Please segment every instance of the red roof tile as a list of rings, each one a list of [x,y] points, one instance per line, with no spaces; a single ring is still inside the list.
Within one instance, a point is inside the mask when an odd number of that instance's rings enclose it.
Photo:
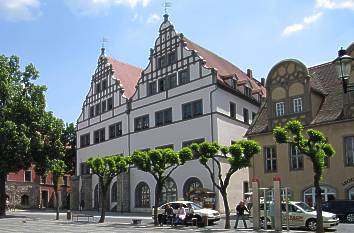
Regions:
[[[218,79],[226,84],[224,81],[225,79],[230,78],[230,76],[236,75],[239,81],[239,84],[244,84],[248,81],[252,87],[252,93],[256,93],[260,92],[264,97],[266,93],[266,89],[263,86],[259,85],[257,81],[252,78],[248,77],[247,74],[231,63],[223,58],[204,48],[193,42],[185,37],[181,38],[185,42],[188,49],[196,51],[200,57],[204,59],[207,67],[214,68],[217,70]]]
[[[128,98],[132,97],[135,92],[135,87],[139,80],[141,76],[142,69],[123,62],[117,60],[111,57],[107,57],[108,61],[108,63],[112,64],[113,69],[114,71],[114,75],[115,79],[120,80],[121,84],[125,90],[124,95]]]

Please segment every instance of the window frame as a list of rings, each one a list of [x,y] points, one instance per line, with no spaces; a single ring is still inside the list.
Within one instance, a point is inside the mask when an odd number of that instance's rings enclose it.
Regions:
[[[238,118],[237,117],[236,110],[236,103],[230,101],[229,106],[230,112],[229,110],[230,114],[230,117],[234,119]]]
[[[274,145],[268,145],[263,147],[264,165],[264,172],[267,173],[276,173],[278,168],[277,155],[276,146]],[[267,155],[268,150],[266,149],[270,149],[273,153],[271,153],[271,157],[269,158],[267,158],[268,153]],[[271,163],[270,167],[271,167],[269,171],[268,169],[267,162],[269,161]],[[275,160],[275,169],[273,169],[273,166]]]
[[[249,124],[250,120],[249,119],[249,110],[247,108],[243,108],[243,121],[245,124]]]
[[[276,117],[280,117],[285,115],[285,101],[279,101],[281,102],[276,102],[275,105],[275,115]]]
[[[186,120],[191,119],[198,117],[203,116],[203,101],[202,99],[198,99],[198,100],[193,101],[182,104],[182,120]],[[186,109],[189,108],[190,110],[190,114],[187,115],[186,113]],[[198,110],[199,103],[201,108]],[[197,105],[198,103],[198,107]],[[200,113],[199,111],[200,109]]]
[[[32,170],[24,170],[24,182],[32,182],[33,181],[32,176]],[[31,179],[27,180],[28,171],[29,173],[29,178]]]
[[[94,131],[94,144],[97,144],[105,141],[106,140],[105,133],[105,128],[101,128],[99,129]]]
[[[173,117],[172,112],[172,108],[168,108],[166,109],[165,109],[155,112],[155,126],[158,127],[170,124],[174,121],[172,119]],[[158,122],[158,119],[161,119],[161,122]],[[170,120],[169,118],[168,116],[170,116]],[[160,115],[162,116],[157,116]]]
[[[80,135],[80,148],[86,147],[90,145],[90,133],[85,133],[87,134]]]
[[[299,152],[295,145],[289,144],[289,170],[291,171],[295,171],[304,170],[304,155],[300,153]],[[296,160],[297,165],[295,168],[293,165],[293,158],[297,159]],[[298,165],[300,164],[300,160],[302,160],[302,166]],[[296,152],[294,155],[294,147]]]
[[[185,69],[178,72],[178,85],[182,85],[186,84],[190,82],[190,73],[188,68]],[[184,77],[182,76],[185,72],[186,76]]]
[[[122,136],[122,121],[109,125],[109,139],[112,139],[117,138],[121,136]],[[113,132],[113,134],[111,133]],[[113,128],[113,131],[112,130]]]
[[[111,97],[107,99],[107,111],[108,111],[112,110],[114,105],[113,98],[114,97]]]
[[[151,82],[149,82],[147,86],[148,86],[148,88],[147,92],[148,96],[151,96],[157,94],[157,82],[155,81]]]
[[[150,128],[149,115],[150,114],[147,114],[134,118],[134,131],[140,131]],[[137,127],[139,126],[140,123],[141,125],[141,127]],[[146,124],[147,121],[147,126]],[[145,122],[145,126],[144,124]]]
[[[343,137],[343,145],[344,163],[346,167],[350,167],[354,166],[354,135],[348,135]],[[351,147],[348,148],[347,145],[346,141],[347,139],[351,139],[351,144],[352,150],[348,153],[348,149]],[[348,154],[351,156],[352,163],[351,161],[351,164],[348,158]]]
[[[293,107],[293,111],[294,113],[298,113],[303,112],[303,101],[302,99],[304,98],[299,97],[294,98],[292,99]]]

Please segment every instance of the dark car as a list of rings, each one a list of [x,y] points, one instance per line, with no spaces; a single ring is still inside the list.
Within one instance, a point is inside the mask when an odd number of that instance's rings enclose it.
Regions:
[[[342,221],[346,221],[350,223],[354,223],[354,200],[331,200],[333,201],[328,201],[323,203],[322,206],[323,210],[328,212],[335,213]]]

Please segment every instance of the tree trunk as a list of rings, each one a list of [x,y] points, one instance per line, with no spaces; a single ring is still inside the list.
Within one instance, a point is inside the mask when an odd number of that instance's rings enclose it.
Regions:
[[[320,179],[320,175],[315,174],[314,178],[315,194],[316,192],[315,198],[317,217],[317,226],[316,233],[320,233],[324,232],[323,223],[322,212],[322,208],[321,204],[322,202],[321,189],[319,183]]]
[[[225,229],[230,229],[230,210],[227,197],[227,193],[226,190],[220,190],[220,192],[222,196],[224,204],[225,212]]]
[[[59,220],[59,200],[58,189],[56,185],[55,184],[54,190],[55,194],[56,210],[56,220]]]
[[[159,222],[158,221],[158,208],[160,200],[161,193],[162,187],[160,183],[161,182],[157,182],[157,183],[155,187],[155,198],[154,215],[154,225],[157,226],[158,226]]]
[[[101,184],[101,193],[102,195],[100,196],[101,202],[101,216],[99,222],[100,223],[104,223],[105,219],[105,216],[107,203],[106,199],[107,195],[107,190],[109,186],[104,184],[103,185],[103,180]]]
[[[8,174],[2,173],[0,173],[0,218],[6,216],[6,212],[5,208],[6,204],[6,192],[5,188],[6,176]]]

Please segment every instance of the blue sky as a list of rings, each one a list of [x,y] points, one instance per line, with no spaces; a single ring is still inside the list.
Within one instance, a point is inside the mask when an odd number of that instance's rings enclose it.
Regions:
[[[13,54],[20,56],[22,64],[34,63],[41,75],[38,83],[47,85],[47,109],[67,122],[76,122],[81,110],[82,104],[89,88],[91,77],[96,66],[103,37],[107,38],[107,54],[125,62],[142,67],[147,66],[149,51],[157,36],[163,13],[162,0],[0,0],[0,53],[9,56]],[[354,41],[354,0],[255,0],[251,1],[233,0],[170,0],[173,6],[167,10],[175,28],[193,41],[223,57],[244,70],[251,68],[255,77],[259,79],[266,76],[273,65],[283,59],[292,58],[298,59],[310,66],[333,60],[336,56],[337,50],[342,46],[346,48]]]

